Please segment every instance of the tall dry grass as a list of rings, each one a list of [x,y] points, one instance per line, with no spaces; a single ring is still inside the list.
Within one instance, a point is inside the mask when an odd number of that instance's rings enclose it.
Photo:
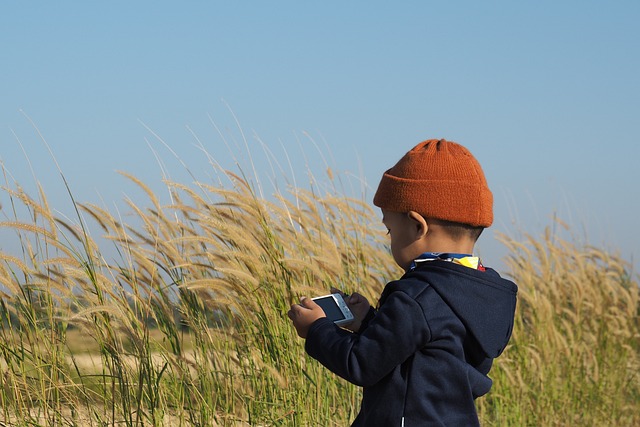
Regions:
[[[1,371],[0,416],[3,425],[89,426],[197,426],[276,425],[304,426],[347,425],[358,410],[360,392],[310,360],[286,317],[287,308],[302,295],[325,293],[332,285],[363,293],[373,302],[387,280],[399,274],[388,251],[379,218],[365,203],[344,197],[338,186],[299,188],[265,199],[243,178],[226,171],[232,186],[167,182],[172,203],[162,204],[151,189],[131,175],[125,175],[148,196],[146,201],[127,201],[132,215],[125,221],[100,206],[78,203],[76,221],[59,218],[51,211],[43,190],[33,199],[17,186],[5,185],[2,226],[19,236],[20,253],[0,252],[0,367]],[[576,245],[548,233],[540,239],[529,237],[523,242],[503,237],[512,254],[508,259],[510,274],[521,287],[513,341],[493,369],[494,391],[477,403],[484,425],[636,425],[640,423],[638,283],[620,257],[595,248]],[[105,241],[115,249],[116,257],[106,257]]]
[[[581,243],[575,238],[562,238],[560,233],[550,231],[558,226],[570,228],[559,221],[538,238],[528,235],[520,242],[502,235],[501,239],[511,253],[507,260],[511,275],[519,285],[518,309],[511,343],[492,371],[495,381],[494,392],[480,402],[481,412],[488,425],[559,426],[640,426],[640,302],[637,276],[633,278],[631,266],[618,255]]]
[[[380,240],[379,219],[365,204],[331,192],[320,193],[293,188],[290,196],[277,195],[270,201],[259,198],[245,180],[227,171],[233,183],[230,189],[198,183],[192,188],[169,181],[172,203],[163,207],[149,188],[130,174],[126,176],[149,197],[142,204],[128,203],[135,216],[127,224],[101,207],[89,204],[79,205],[76,224],[53,216],[42,191],[36,201],[18,189],[5,188],[15,212],[27,210],[29,219],[12,218],[0,224],[20,235],[23,256],[1,253],[0,280],[2,287],[0,354],[4,384],[0,400],[4,421],[17,425],[162,425],[166,423],[185,425],[321,425],[332,419],[337,426],[353,416],[359,398],[357,389],[330,376],[316,364],[308,360],[284,313],[302,295],[319,294],[336,285],[374,297],[394,269]],[[69,330],[81,331],[88,347],[98,349],[89,364],[86,355],[73,351],[67,337]],[[96,230],[115,246],[118,257],[115,261],[106,260],[90,230]]]

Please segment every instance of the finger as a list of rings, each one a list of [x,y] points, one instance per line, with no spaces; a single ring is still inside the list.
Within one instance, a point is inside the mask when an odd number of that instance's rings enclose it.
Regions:
[[[360,294],[356,292],[357,293],[353,293],[350,297],[350,300],[355,303],[358,302],[364,301],[365,299],[365,297]]]
[[[336,293],[341,295],[345,301],[345,302],[349,303],[349,299],[352,297],[347,293],[346,293],[341,290],[334,287],[331,288],[331,293]]]
[[[316,304],[311,298],[306,297],[302,297],[300,303],[300,304],[303,308],[310,309],[311,309],[317,306],[317,302]]]
[[[289,312],[287,313],[291,313],[293,316],[297,316],[300,312],[300,311],[304,309],[304,307],[299,304],[293,304],[290,308]]]

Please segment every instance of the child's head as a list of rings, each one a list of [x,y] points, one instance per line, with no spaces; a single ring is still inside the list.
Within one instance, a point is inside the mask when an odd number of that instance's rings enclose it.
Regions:
[[[401,158],[396,165],[384,173],[374,198],[374,204],[383,210],[385,223],[392,233],[392,250],[397,262],[405,268],[405,258],[416,257],[425,251],[440,252],[462,251],[459,248],[473,249],[473,245],[484,228],[489,227],[493,220],[493,198],[479,163],[466,148],[456,143],[444,140],[427,140],[417,145]],[[410,235],[394,239],[394,231],[389,225],[390,220],[397,229],[403,226]]]

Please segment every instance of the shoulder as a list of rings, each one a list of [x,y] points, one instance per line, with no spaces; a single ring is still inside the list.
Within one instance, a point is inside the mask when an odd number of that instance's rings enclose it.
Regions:
[[[427,292],[430,287],[429,281],[420,276],[405,274],[402,278],[388,283],[385,287],[380,297],[379,304],[382,305],[390,297],[395,294],[400,293],[404,294],[411,299],[416,300],[420,298],[420,296]]]

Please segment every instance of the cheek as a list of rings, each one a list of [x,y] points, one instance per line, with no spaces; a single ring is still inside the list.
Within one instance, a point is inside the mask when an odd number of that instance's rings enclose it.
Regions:
[[[396,259],[398,250],[397,249],[397,245],[395,239],[391,238],[390,241],[389,247],[392,255],[393,255],[394,259]]]
[[[401,267],[405,269],[410,263],[413,259],[408,259],[406,252],[406,248],[396,240],[392,239],[390,247],[395,262]]]

